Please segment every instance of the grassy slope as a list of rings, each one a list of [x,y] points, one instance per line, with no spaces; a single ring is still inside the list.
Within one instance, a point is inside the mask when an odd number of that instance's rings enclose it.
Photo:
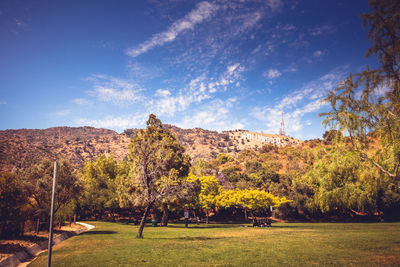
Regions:
[[[167,228],[159,228],[145,227],[144,232],[144,239],[135,239],[137,226],[133,226],[113,223],[91,222],[97,227],[93,230],[65,241],[55,247],[52,266],[129,266],[136,265],[203,266],[263,266],[356,265],[360,266],[387,265],[400,265],[400,223],[362,224],[335,224],[331,223],[321,224],[300,223],[292,224],[273,224],[273,228],[249,228],[236,225],[202,225],[198,228],[194,225],[187,229],[178,224]],[[47,254],[42,254],[30,266],[45,266],[47,261]]]

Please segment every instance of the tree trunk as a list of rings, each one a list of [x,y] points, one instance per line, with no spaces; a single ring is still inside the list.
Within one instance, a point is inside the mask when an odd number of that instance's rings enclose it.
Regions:
[[[36,229],[35,233],[38,234],[39,232],[40,220],[41,219],[37,218]]]
[[[76,224],[76,214],[74,214],[74,222],[72,223]]]
[[[169,211],[167,203],[163,203],[163,213],[161,221],[160,226],[164,226],[166,227],[168,225]]]
[[[210,223],[209,222],[209,209],[207,209],[206,212],[206,224]]]
[[[247,222],[247,209],[245,207],[244,211],[245,219]]]
[[[144,225],[145,225],[145,221],[148,213],[151,207],[151,204],[149,204],[146,208],[141,220],[139,228],[137,235],[137,238],[143,238],[143,234],[142,236]]]
[[[25,221],[24,219],[21,223],[20,237],[21,236],[25,235],[24,234],[25,226]]]
[[[126,224],[129,224],[131,221],[132,216],[132,212],[130,210],[129,212],[129,216]]]

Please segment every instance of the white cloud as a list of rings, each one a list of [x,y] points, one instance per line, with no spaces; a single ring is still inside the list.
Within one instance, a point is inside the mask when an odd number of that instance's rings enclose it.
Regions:
[[[189,84],[182,90],[178,91],[174,96],[169,90],[164,90],[160,89],[156,91],[155,96],[154,94],[155,99],[149,101],[149,109],[153,112],[157,114],[170,116],[174,116],[176,112],[181,112],[186,110],[194,103],[200,103],[212,97],[211,94],[215,93],[218,90],[215,88],[210,89],[210,84],[207,84],[206,76],[199,76],[194,79],[190,80]],[[235,75],[235,71],[238,71],[238,66],[234,67],[230,66],[229,70],[231,71],[230,77]],[[225,80],[224,82],[218,82],[218,87],[222,84],[228,85],[230,81]],[[212,86],[217,86],[214,82]]]
[[[167,47],[173,52],[178,52],[170,62],[175,66],[179,65],[183,65],[186,72],[193,73],[197,76],[201,74],[206,69],[210,70],[213,65],[221,65],[232,60],[232,58],[237,58],[244,62],[248,62],[252,60],[260,54],[269,53],[274,48],[275,42],[270,44],[267,40],[260,41],[260,34],[264,33],[263,25],[267,16],[272,15],[280,9],[281,1],[272,1],[260,0],[252,1],[252,5],[246,1],[213,1],[218,7],[218,14],[203,22],[204,27],[198,27],[194,28],[193,33],[182,36],[182,42],[177,42],[172,46]],[[254,51],[253,55],[244,59],[240,48],[243,44],[248,42],[249,39],[257,40],[258,43],[253,47]],[[214,67],[212,71],[216,71]]]
[[[158,89],[155,94],[155,96],[163,97],[167,97],[171,95],[171,92],[168,90]]]
[[[163,73],[163,70],[158,66],[151,66],[151,67],[146,64],[140,63],[136,61],[131,61],[127,63],[127,68],[129,72],[129,76],[136,80],[140,80],[143,79],[148,80],[153,78],[158,77]]]
[[[241,64],[237,63],[232,65],[227,67],[227,73],[230,75],[232,75],[234,72],[240,65]]]
[[[239,63],[235,63],[235,64],[228,66],[225,72],[221,75],[217,81],[213,82],[208,82],[207,87],[209,89],[209,93],[215,93],[218,91],[225,91],[227,90],[229,85],[235,84],[235,86],[239,86],[237,84],[238,80],[242,78],[242,72],[244,72],[246,68]]]
[[[387,93],[392,90],[390,87],[384,86],[379,86],[377,87],[376,87],[374,92],[375,96],[383,96]]]
[[[139,101],[143,99],[143,97],[140,92],[142,91],[139,85],[131,81],[110,76],[106,75],[93,75],[86,79],[94,83],[93,90],[88,93],[101,101],[113,103],[118,105],[127,104],[131,104]]]
[[[315,57],[320,57],[324,55],[325,53],[325,52],[321,50],[318,50],[314,52],[313,55]]]
[[[266,0],[267,5],[270,7],[273,12],[275,12],[280,9],[282,5],[282,1],[280,0]]]
[[[309,30],[309,34],[312,36],[317,36],[325,34],[329,34],[335,32],[335,27],[331,25],[318,25],[320,26],[316,26],[310,29]]]
[[[19,19],[14,19],[15,23],[16,26],[19,27],[26,27],[27,25],[23,20]]]
[[[294,134],[302,130],[304,125],[309,125],[309,121],[302,122],[302,120],[305,115],[311,113],[316,112],[328,103],[323,100],[328,90],[332,90],[345,76],[346,72],[344,71],[347,67],[342,67],[336,69],[325,75],[309,83],[304,87],[289,94],[284,97],[273,106],[255,107],[252,110],[250,115],[264,123],[265,123],[267,132],[276,133],[280,130],[281,112],[284,111],[284,119],[287,133]]]
[[[270,69],[266,71],[263,74],[264,77],[267,78],[272,79],[280,77],[282,74],[279,70],[275,69]]]
[[[277,106],[279,109],[290,108],[294,106],[299,102],[303,100],[306,95],[313,89],[309,88],[308,89],[304,89],[302,90],[296,91],[287,96],[283,98]]]
[[[291,64],[282,71],[286,72],[297,72],[298,70],[297,64],[293,64],[295,63]]]
[[[150,104],[148,108],[152,114],[153,113],[160,115],[166,115],[170,117],[175,115],[176,112],[180,112],[186,110],[191,104],[191,103],[195,102],[195,98],[192,96],[179,94],[175,96],[162,96],[157,99],[153,100],[150,101]]]
[[[5,101],[0,101],[0,105],[6,105],[8,103]]]
[[[92,106],[93,104],[93,102],[84,98],[75,98],[77,99],[73,99],[72,102],[78,105],[87,106]]]
[[[252,28],[260,21],[263,16],[263,14],[260,10],[256,11],[256,12],[245,15],[243,20],[243,24],[237,29],[236,34],[239,34],[247,30]]]
[[[152,38],[139,45],[139,46],[127,49],[126,54],[132,57],[136,57],[142,54],[155,47],[164,45],[166,43],[174,41],[178,35],[187,30],[193,29],[195,25],[207,19],[217,10],[217,5],[204,1],[197,4],[195,8],[183,18],[173,23],[166,31],[153,35]]]
[[[119,116],[108,116],[102,119],[93,119],[81,118],[76,120],[74,124],[78,126],[90,126],[100,128],[110,128],[117,129],[121,131],[125,129],[143,127],[146,120],[147,114],[135,114],[137,115]]]
[[[296,30],[296,28],[293,24],[289,24],[281,25],[283,24],[278,24],[275,28],[276,30],[281,31],[292,31]]]
[[[323,106],[329,104],[321,99],[319,99],[309,103],[302,107],[294,110],[291,114],[292,117],[301,117],[305,115],[303,114],[314,112],[318,110]]]
[[[264,107],[254,107],[251,112],[250,115],[261,121],[265,123],[266,127],[266,132],[271,133],[277,133],[279,129],[280,125],[281,117],[281,111],[280,109],[266,106]]]
[[[155,99],[148,101],[149,104],[148,107],[151,112],[161,115],[174,116],[176,112],[184,111],[189,108],[192,103],[199,103],[207,99],[212,98],[206,90],[205,79],[203,76],[200,76],[191,80],[187,87],[179,91],[175,94],[168,90],[158,89],[154,95]]]
[[[53,113],[54,116],[63,117],[69,115],[70,115],[71,111],[72,110],[66,109],[64,109]]]
[[[194,110],[190,115],[184,116],[182,120],[176,123],[179,127],[185,128],[189,128],[200,127],[206,129],[220,131],[226,130],[241,129],[245,126],[243,123],[230,116],[230,110],[234,105],[237,102],[237,98],[230,98],[229,100],[223,101],[219,99],[215,100],[210,103],[208,103],[201,108]]]
[[[179,90],[166,89],[162,88],[156,90],[153,95],[147,96],[141,94],[142,88],[133,81],[121,79],[105,75],[93,75],[86,79],[94,83],[93,88],[88,94],[98,100],[119,105],[131,104],[136,102],[143,106],[146,113],[153,113],[170,117],[174,116],[178,112],[182,112],[187,110],[194,104],[198,104],[212,98],[213,93],[226,91],[230,85],[240,85],[238,80],[242,77],[241,73],[246,69],[239,63],[228,65],[217,81],[210,82],[206,75],[202,75],[190,80],[186,86]],[[85,105],[91,102],[84,98],[78,98],[73,100],[74,104]],[[232,98],[229,102],[233,102]]]

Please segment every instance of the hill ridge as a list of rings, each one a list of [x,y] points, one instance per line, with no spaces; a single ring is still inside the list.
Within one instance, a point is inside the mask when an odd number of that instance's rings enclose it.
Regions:
[[[131,139],[141,129],[127,129],[120,133],[110,129],[87,126],[74,127],[66,126],[58,126],[45,129],[9,129],[0,131],[0,171],[11,171],[38,163],[44,158],[53,160],[60,157],[68,159],[75,167],[80,168],[88,160],[93,160],[100,154],[112,154],[119,160],[126,158],[129,143]],[[185,129],[169,124],[164,124],[179,140],[186,147],[186,153],[190,155],[194,161],[200,158],[209,159],[214,158],[220,153],[235,154],[246,149],[257,149],[267,144],[282,146],[301,144],[301,140],[279,135],[253,132],[246,130],[233,130],[220,132],[202,129],[198,127],[189,129]],[[281,142],[276,142],[278,137]]]

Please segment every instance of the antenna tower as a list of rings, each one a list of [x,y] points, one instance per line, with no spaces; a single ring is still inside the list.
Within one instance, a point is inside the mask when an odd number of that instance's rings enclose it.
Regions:
[[[282,110],[281,117],[281,128],[280,126],[279,134],[283,136],[286,136],[285,130],[285,126],[283,116],[283,112]]]

